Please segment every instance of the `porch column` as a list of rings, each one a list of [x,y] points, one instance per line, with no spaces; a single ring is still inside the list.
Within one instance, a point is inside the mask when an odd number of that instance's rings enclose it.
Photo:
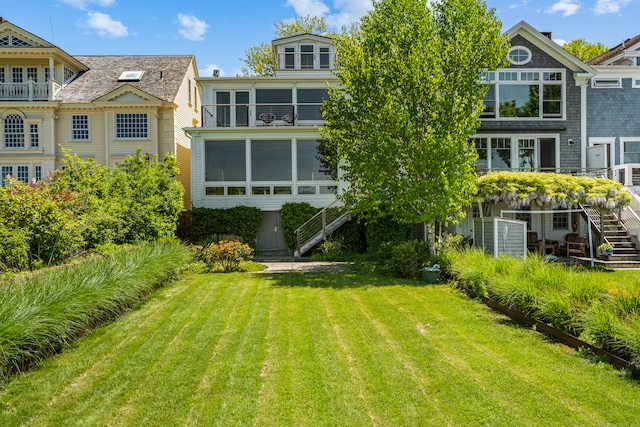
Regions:
[[[581,149],[581,167],[583,170],[586,169],[586,159],[587,137],[587,91],[588,81],[586,79],[579,83],[581,91],[581,106],[580,117]]]

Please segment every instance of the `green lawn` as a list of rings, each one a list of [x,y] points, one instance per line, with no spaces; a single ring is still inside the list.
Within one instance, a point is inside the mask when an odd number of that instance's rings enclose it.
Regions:
[[[640,419],[640,383],[604,364],[594,364],[579,358],[575,352],[507,319],[446,286],[422,286],[393,279],[346,273],[266,274],[233,273],[193,276],[156,291],[148,302],[113,323],[94,331],[67,351],[45,362],[38,369],[9,381],[0,398],[0,426],[112,425],[145,426],[211,425],[302,426],[536,425],[637,425]]]

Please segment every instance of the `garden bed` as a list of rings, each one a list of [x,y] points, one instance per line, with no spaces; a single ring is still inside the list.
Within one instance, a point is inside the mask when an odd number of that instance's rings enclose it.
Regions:
[[[548,262],[540,257],[530,257],[525,261],[506,257],[494,258],[477,251],[471,250],[450,254],[449,272],[462,288],[483,299],[489,305],[520,321],[533,325],[539,330],[549,334],[575,348],[585,347],[605,356],[616,366],[627,368],[637,377],[640,366],[640,281],[635,274],[589,270],[581,266],[567,266]]]

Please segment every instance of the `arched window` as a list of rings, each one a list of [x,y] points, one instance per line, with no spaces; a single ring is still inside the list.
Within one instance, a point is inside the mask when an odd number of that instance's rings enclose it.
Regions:
[[[4,120],[4,136],[5,148],[24,148],[25,145],[24,124],[23,120],[21,116],[17,114],[11,114],[6,116]]]

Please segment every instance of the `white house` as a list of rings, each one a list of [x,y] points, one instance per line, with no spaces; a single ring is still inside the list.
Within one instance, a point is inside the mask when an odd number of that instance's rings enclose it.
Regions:
[[[201,126],[184,129],[191,138],[191,173],[192,203],[193,207],[226,208],[242,205],[256,207],[263,211],[263,221],[257,237],[257,249],[263,252],[287,251],[280,225],[280,210],[283,204],[290,202],[306,202],[316,207],[324,207],[335,201],[335,195],[341,190],[334,174],[327,172],[321,163],[318,149],[321,138],[319,128],[324,122],[321,112],[322,101],[328,99],[327,88],[338,81],[332,73],[334,69],[335,47],[331,38],[309,34],[303,34],[275,40],[272,45],[277,64],[274,76],[229,77],[201,77],[197,79],[203,98]]]

